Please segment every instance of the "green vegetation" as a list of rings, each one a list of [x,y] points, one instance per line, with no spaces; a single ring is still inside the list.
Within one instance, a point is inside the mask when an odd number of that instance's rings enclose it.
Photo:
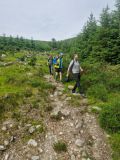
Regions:
[[[55,145],[53,147],[56,152],[66,152],[67,151],[67,147],[66,143],[62,141],[59,141],[53,144]]]
[[[64,77],[65,77],[67,68],[70,61],[74,53],[78,53],[80,58],[81,64],[84,69],[84,73],[81,77],[81,85],[84,91],[87,95],[90,105],[97,106],[101,109],[99,112],[95,112],[92,114],[98,114],[101,127],[105,129],[110,135],[110,142],[113,149],[113,160],[119,160],[120,154],[120,101],[119,103],[120,95],[120,0],[116,0],[116,9],[110,12],[109,7],[104,8],[100,16],[99,25],[93,14],[91,14],[81,33],[76,37],[66,40],[57,42],[53,37],[52,42],[46,42],[30,40],[18,37],[14,38],[12,36],[8,37],[4,35],[0,37],[0,122],[8,118],[13,118],[18,122],[22,120],[22,124],[32,123],[29,114],[36,109],[39,109],[39,113],[40,121],[36,117],[35,123],[39,122],[42,124],[42,117],[44,117],[44,113],[51,111],[52,108],[49,104],[48,94],[52,93],[55,89],[55,87],[45,82],[43,76],[47,73],[47,69],[46,64],[48,51],[51,51],[51,49],[56,49],[53,54],[62,51],[66,53],[64,59]],[[63,142],[59,141],[52,146],[56,152],[67,151],[67,145]],[[76,97],[72,96],[72,100],[70,101],[73,106],[78,106],[82,105],[81,100]],[[24,105],[26,107],[24,108],[25,114],[22,111],[21,113],[20,106]],[[44,125],[42,125],[39,132],[44,132]],[[60,119],[60,115],[57,117],[53,117],[53,119],[58,120]],[[64,90],[68,92],[67,85],[69,84],[65,84],[66,89]],[[12,62],[12,65],[7,63]],[[68,83],[72,85],[72,82]],[[26,119],[26,115],[28,116]]]
[[[100,118],[100,122],[101,126],[109,132],[112,133],[120,133],[120,101],[117,99],[116,98],[114,102],[114,100],[109,104],[105,104],[105,106],[101,106],[105,108],[101,111]]]
[[[120,147],[118,143],[120,140],[120,105],[119,101],[120,97],[120,0],[116,0],[115,4],[116,10],[110,11],[108,6],[104,8],[100,16],[99,23],[95,18],[93,14],[90,14],[90,16],[82,31],[78,36],[71,39],[66,40],[57,42],[57,46],[58,50],[63,50],[63,52],[67,53],[65,61],[64,61],[66,65],[64,69],[66,70],[73,54],[75,53],[79,54],[81,64],[84,69],[84,73],[81,77],[81,85],[88,98],[90,105],[101,107],[101,111],[98,112],[101,126],[111,135],[110,142],[113,149],[113,159],[118,160],[120,156]],[[77,98],[72,97],[71,104],[77,106],[81,106],[80,101],[76,100]],[[68,91],[67,86],[65,91]],[[72,85],[72,82],[68,83]]]

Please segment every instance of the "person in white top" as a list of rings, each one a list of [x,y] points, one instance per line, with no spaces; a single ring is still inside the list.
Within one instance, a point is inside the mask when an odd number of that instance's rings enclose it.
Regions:
[[[82,96],[83,95],[80,83],[80,76],[81,72],[83,72],[82,66],[81,68],[79,61],[78,60],[78,56],[76,53],[74,56],[74,59],[70,62],[67,73],[67,78],[71,72],[72,72],[74,80],[75,80],[75,84],[72,90],[72,93],[76,93],[76,92],[77,87],[79,92]]]

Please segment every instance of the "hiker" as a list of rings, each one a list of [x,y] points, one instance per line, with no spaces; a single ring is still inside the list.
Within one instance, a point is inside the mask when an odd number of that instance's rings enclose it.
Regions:
[[[74,59],[70,62],[67,73],[67,77],[69,77],[69,76],[72,71],[73,76],[73,80],[75,80],[75,84],[72,90],[73,95],[75,92],[76,94],[76,90],[78,87],[78,92],[81,96],[85,96],[84,95],[81,89],[80,80],[81,74],[83,71],[82,66],[81,68],[79,61],[78,60],[78,56],[76,53],[74,56]]]
[[[52,75],[53,67],[53,59],[52,55],[49,55],[48,62],[47,63],[49,68],[49,72],[51,76]]]
[[[63,62],[63,53],[60,53],[60,54],[55,65],[55,77],[56,81],[59,74],[60,77],[60,81],[62,81],[62,76]]]
[[[54,56],[53,59],[53,73],[55,78],[55,66],[57,63],[57,59],[58,61],[59,56]]]

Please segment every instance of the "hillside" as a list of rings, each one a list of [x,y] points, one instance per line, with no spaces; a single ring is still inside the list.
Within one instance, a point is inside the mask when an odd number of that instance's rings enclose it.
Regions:
[[[90,160],[94,159],[99,160],[111,160],[111,150],[109,145],[107,141],[107,135],[99,126],[97,119],[92,110],[97,108],[90,106],[87,100],[88,99],[84,99],[79,96],[75,96],[69,93],[69,89],[62,84],[56,83],[52,77],[48,75],[48,70],[46,66],[47,57],[46,55],[36,54],[36,62],[34,65],[30,63],[31,57],[24,61],[18,61],[16,60],[26,53],[18,53],[11,57],[7,56],[2,59],[3,64],[7,64],[9,58],[9,62],[14,62],[7,65],[2,65],[0,68],[1,72],[0,85],[0,138],[0,154],[1,160],[24,160],[28,159],[33,160],[40,160],[38,159],[46,160],[55,159],[70,160],[77,159],[75,160],[83,159]]]
[[[104,8],[99,19],[97,21],[92,13],[83,28],[82,32],[76,37],[60,41],[56,41],[54,38],[49,42],[25,39],[22,37],[6,37],[6,35],[0,36],[0,138],[0,160],[120,160],[120,0],[116,0],[115,5],[116,8],[112,11],[110,11],[109,7]],[[74,54],[78,54],[79,61],[84,71],[81,75],[80,83],[87,98],[72,94],[71,91],[75,82],[72,77],[69,82],[66,82],[66,74],[68,66]],[[49,54],[53,56],[57,55],[61,52],[64,52],[63,63],[63,82],[55,81],[53,76],[49,75],[47,63]]]

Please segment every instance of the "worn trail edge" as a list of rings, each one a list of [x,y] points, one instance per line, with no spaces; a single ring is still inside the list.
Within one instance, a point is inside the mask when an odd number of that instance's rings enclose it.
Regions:
[[[66,96],[68,95],[62,94],[63,89],[64,91],[64,86],[61,84],[56,83],[53,78],[49,76],[45,76],[45,79],[49,82],[56,86],[56,89],[53,95],[50,95],[51,100],[51,104],[53,108],[53,109],[50,114],[46,119],[47,133],[44,141],[43,144],[45,151],[42,156],[41,160],[111,160],[111,151],[109,145],[108,146],[106,135],[102,129],[100,128],[96,118],[93,114],[89,112],[89,107],[87,104],[87,100],[82,98],[81,103],[84,104],[79,107],[70,106],[68,102],[70,98]],[[56,153],[53,148],[53,144],[59,140],[61,140],[66,142],[67,146],[67,152],[63,153]],[[60,120],[59,121],[55,121],[50,117],[54,116],[58,116],[59,112],[62,115]]]

